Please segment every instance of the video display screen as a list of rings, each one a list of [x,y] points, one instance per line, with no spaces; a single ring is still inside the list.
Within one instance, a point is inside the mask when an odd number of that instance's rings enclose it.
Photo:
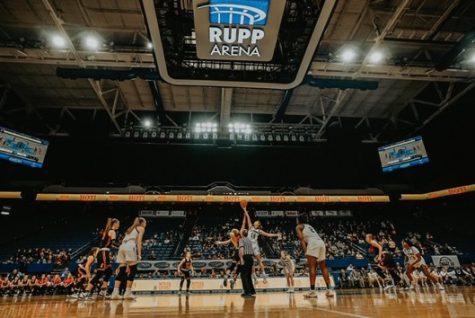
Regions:
[[[429,158],[424,145],[422,137],[418,136],[413,138],[379,148],[379,154],[382,166],[384,172],[388,172],[413,166],[425,164],[429,162]]]
[[[0,159],[4,159],[11,162],[31,166],[29,167],[39,168],[43,167],[43,163],[45,158],[49,143],[47,141],[11,130],[0,126]]]

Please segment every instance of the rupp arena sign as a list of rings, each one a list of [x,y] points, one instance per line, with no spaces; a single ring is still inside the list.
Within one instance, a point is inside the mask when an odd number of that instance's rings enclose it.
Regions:
[[[193,4],[197,52],[198,58],[210,60],[240,60],[269,62],[273,57],[286,0],[194,0]]]

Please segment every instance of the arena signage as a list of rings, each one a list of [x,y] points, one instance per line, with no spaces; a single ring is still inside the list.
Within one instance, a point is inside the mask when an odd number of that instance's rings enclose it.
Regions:
[[[196,38],[197,54],[200,59],[215,60],[261,61],[266,62],[272,60],[276,46],[278,34],[285,6],[285,0],[195,0],[193,3]]]

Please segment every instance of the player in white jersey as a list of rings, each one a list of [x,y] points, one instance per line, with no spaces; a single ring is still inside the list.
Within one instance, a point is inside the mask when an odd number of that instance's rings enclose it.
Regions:
[[[137,270],[137,263],[141,261],[142,241],[147,223],[145,219],[141,217],[137,217],[132,225],[127,230],[119,249],[117,256],[117,261],[119,264],[119,271],[116,277],[114,289],[111,298],[112,300],[120,299],[119,290],[121,283],[126,282],[126,290],[123,298],[132,300],[136,298],[132,293],[131,289]]]
[[[291,258],[287,251],[283,250],[282,249],[281,254],[280,263],[282,267],[284,275],[286,276],[288,290],[286,291],[289,293],[294,293],[294,282],[295,264],[293,260]]]
[[[444,290],[444,288],[437,280],[437,279],[430,274],[429,269],[422,256],[417,248],[413,246],[411,242],[407,240],[403,240],[402,243],[403,251],[406,257],[406,262],[407,270],[406,274],[409,279],[411,283],[410,290],[414,289],[414,283],[415,285],[414,278],[411,276],[415,269],[420,269],[431,282],[441,290]]]
[[[243,208],[245,217],[247,221],[248,229],[248,237],[252,242],[254,255],[258,261],[259,269],[261,274],[264,278],[264,283],[266,278],[265,268],[263,263],[263,259],[260,252],[260,248],[258,243],[258,239],[260,235],[270,238],[276,238],[280,240],[282,239],[281,233],[269,233],[262,230],[262,226],[261,221],[256,220],[253,224],[247,210],[246,205],[241,204],[242,208]]]
[[[334,297],[333,293],[330,289],[331,282],[330,281],[330,277],[326,265],[326,249],[325,244],[314,228],[310,225],[305,223],[302,219],[298,219],[297,223],[296,232],[306,256],[309,269],[310,285],[311,291],[304,297],[311,298],[316,298],[317,294],[315,288],[317,273],[317,268],[319,266],[327,287],[326,296],[329,297]]]

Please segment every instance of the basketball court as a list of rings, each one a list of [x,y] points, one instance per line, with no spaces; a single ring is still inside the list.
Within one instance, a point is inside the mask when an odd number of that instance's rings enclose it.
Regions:
[[[322,292],[318,299],[310,300],[304,298],[302,292],[291,295],[280,293],[258,294],[254,299],[243,299],[238,295],[223,294],[219,295],[209,295],[193,294],[189,296],[140,296],[135,302],[111,301],[83,302],[75,300],[66,300],[62,297],[22,298],[11,300],[0,300],[0,316],[7,318],[19,318],[76,317],[80,318],[91,317],[112,317],[116,316],[135,317],[165,316],[170,317],[188,316],[193,317],[324,317],[332,318],[345,317],[363,318],[370,317],[474,317],[475,293],[474,288],[464,288],[440,293],[427,290],[421,292],[403,293],[397,294],[371,291],[349,290],[337,293],[336,297],[328,300]]]
[[[475,0],[0,0],[0,253],[0,318],[99,317],[356,317],[475,317],[475,175],[473,149],[475,142]]]

